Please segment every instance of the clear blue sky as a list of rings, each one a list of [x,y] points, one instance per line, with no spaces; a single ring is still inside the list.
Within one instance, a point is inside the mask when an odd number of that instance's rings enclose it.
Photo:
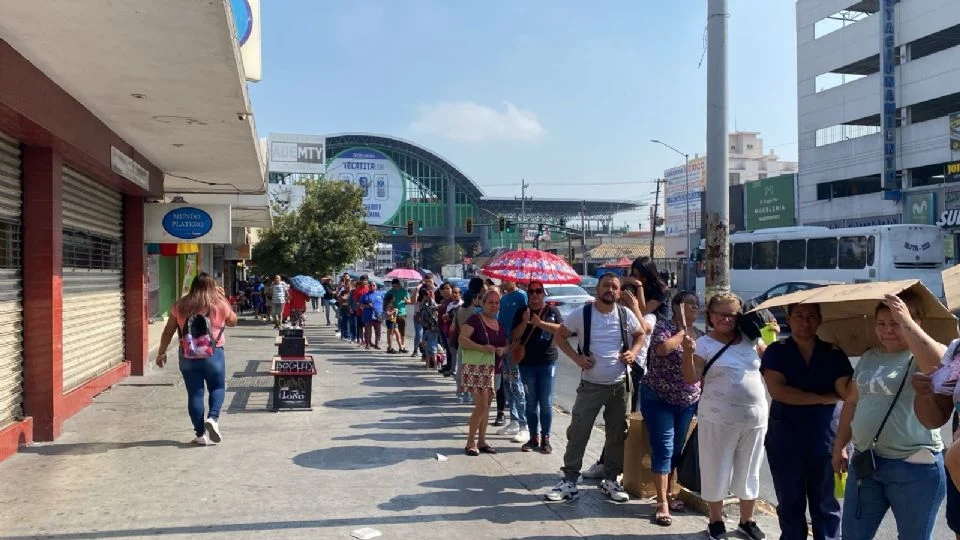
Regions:
[[[620,0],[592,4],[572,0],[457,2],[434,0],[265,0],[262,4],[263,81],[249,84],[258,131],[322,134],[351,131],[388,134],[417,142],[452,161],[490,196],[519,196],[521,178],[528,180],[532,197],[574,197],[650,201],[654,180],[667,168],[683,163],[681,157],[648,140],[658,138],[692,155],[705,153],[706,61],[698,67],[705,46],[706,0]],[[795,3],[791,0],[733,0],[729,1],[730,127],[761,132],[768,149],[772,146],[783,159],[797,159]],[[617,224],[629,221],[634,231],[647,210],[618,216]]]

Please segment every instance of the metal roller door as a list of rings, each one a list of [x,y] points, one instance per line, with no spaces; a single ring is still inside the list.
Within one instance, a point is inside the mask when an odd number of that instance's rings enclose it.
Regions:
[[[122,195],[65,166],[63,173],[63,380],[64,391],[70,391],[124,361],[124,306],[122,252],[123,230],[123,200]]]
[[[21,282],[22,264],[22,244],[21,240],[22,220],[21,162],[19,143],[0,134],[0,429],[22,416],[22,286]]]

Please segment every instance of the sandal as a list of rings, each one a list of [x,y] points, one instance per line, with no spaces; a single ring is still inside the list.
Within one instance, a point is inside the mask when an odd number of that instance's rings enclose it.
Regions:
[[[654,519],[654,523],[659,526],[664,527],[668,527],[672,525],[672,518],[668,511],[664,510],[660,510],[665,506],[670,506],[666,504],[660,504],[656,506],[658,509],[655,514]]]
[[[480,455],[480,451],[476,448],[465,447],[465,455],[469,456],[476,457]]]
[[[686,509],[685,504],[682,500],[674,499],[669,502],[669,511],[674,512],[680,513],[685,512]]]
[[[479,452],[487,454],[497,454],[497,450],[491,446],[489,445],[483,445],[478,448]]]

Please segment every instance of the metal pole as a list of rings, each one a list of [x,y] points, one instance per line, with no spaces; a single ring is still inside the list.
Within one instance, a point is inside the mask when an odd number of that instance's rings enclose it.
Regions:
[[[716,293],[730,290],[729,273],[729,240],[728,107],[727,41],[728,13],[726,0],[708,0],[707,127],[707,163],[706,208],[705,299]]]
[[[687,263],[685,266],[684,278],[685,288],[689,289],[693,289],[695,284],[695,273],[691,271],[693,267],[692,262],[693,253],[692,240],[693,231],[691,227],[690,196],[689,171],[689,154],[684,154],[685,160],[685,193],[686,215],[686,234],[687,238],[686,247],[686,255]]]
[[[457,224],[456,199],[456,184],[454,178],[448,178],[446,189],[447,193],[447,228],[448,244],[450,251],[448,264],[458,264],[458,259],[456,249],[456,228]]]

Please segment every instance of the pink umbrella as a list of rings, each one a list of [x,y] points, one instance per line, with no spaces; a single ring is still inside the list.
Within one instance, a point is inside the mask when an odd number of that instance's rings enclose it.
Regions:
[[[520,283],[527,283],[532,280],[538,280],[546,284],[578,284],[582,279],[571,266],[563,259],[556,255],[538,250],[529,249],[506,252],[493,258],[482,269],[483,275],[492,278]]]
[[[396,268],[384,276],[390,279],[401,279],[418,280],[422,279],[421,274],[417,271],[413,269],[407,268]]]

